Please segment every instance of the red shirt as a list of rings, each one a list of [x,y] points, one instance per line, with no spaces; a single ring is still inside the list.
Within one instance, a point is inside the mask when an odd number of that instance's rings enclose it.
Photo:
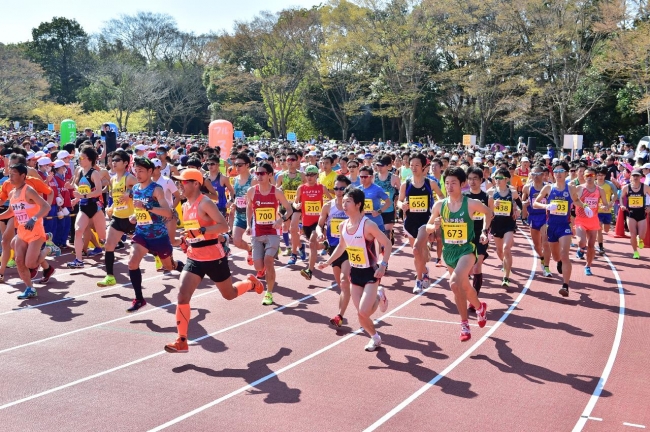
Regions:
[[[281,234],[280,230],[274,228],[274,224],[277,219],[278,201],[275,194],[276,190],[275,186],[271,186],[271,191],[266,195],[261,193],[259,189],[259,185],[256,184],[252,203],[253,205],[253,223],[251,231],[252,236],[277,235]]]
[[[321,210],[323,206],[324,186],[320,184],[317,184],[313,186],[308,186],[306,183],[300,186],[301,191],[300,196],[302,215],[302,222],[303,226],[310,226],[318,223],[320,216]]]

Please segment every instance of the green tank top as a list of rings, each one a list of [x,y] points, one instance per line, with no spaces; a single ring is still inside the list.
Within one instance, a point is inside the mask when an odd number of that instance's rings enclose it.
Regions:
[[[302,180],[300,172],[296,172],[296,177],[292,178],[289,177],[289,172],[287,171],[283,173],[282,186],[282,191],[296,191],[298,187],[302,184]]]
[[[457,259],[466,254],[472,253],[476,250],[473,241],[475,236],[474,229],[474,222],[471,217],[468,207],[468,197],[463,195],[463,200],[460,209],[455,212],[451,212],[448,205],[450,198],[444,198],[441,209],[441,233],[443,241],[443,251],[446,255]],[[446,257],[445,262],[451,262]]]

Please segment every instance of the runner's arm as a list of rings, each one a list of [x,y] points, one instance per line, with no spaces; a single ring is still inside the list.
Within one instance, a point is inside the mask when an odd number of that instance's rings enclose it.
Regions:
[[[402,183],[399,190],[398,207],[404,211],[408,211],[409,210],[409,206],[408,202],[405,202],[406,196],[406,183]]]
[[[431,211],[431,215],[429,220],[426,225],[426,230],[428,234],[433,234],[439,227],[440,222],[439,217],[440,219],[440,213],[442,205],[442,201],[437,201],[434,205]]]
[[[293,208],[292,208],[290,203],[289,202],[286,198],[282,190],[276,188],[275,191],[276,198],[280,203],[287,211],[287,213],[283,219],[285,222],[290,219],[293,214]],[[291,211],[290,213],[288,212]]]
[[[483,234],[487,234],[491,226],[493,215],[491,210],[488,206],[484,205],[481,201],[473,199],[468,199],[468,209],[471,214],[477,213],[481,213],[485,215],[483,227]]]
[[[159,203],[160,207],[153,207],[147,210],[151,213],[160,216],[168,218],[172,217],[172,212],[165,198],[164,191],[162,187],[155,187],[152,195],[156,200]]]
[[[533,203],[533,208],[538,209],[547,209],[547,208],[549,204],[547,203],[543,203],[542,200],[546,200],[546,198],[549,194],[551,189],[551,185],[545,185],[542,189]]]
[[[47,216],[50,211],[51,207],[49,203],[42,198],[41,195],[32,188],[25,184],[26,187],[25,196],[27,200],[39,206],[39,211],[33,216],[38,219],[42,219]]]
[[[216,224],[211,226],[205,227],[205,232],[208,233],[222,234],[229,231],[229,225],[223,216],[214,202],[208,199],[209,200],[202,199],[199,205],[199,212],[203,211],[209,218],[216,222]]]
[[[323,238],[325,234],[324,232],[328,217],[331,205],[331,200],[323,205],[316,228],[317,235],[319,238]]]
[[[332,265],[332,263],[342,256],[343,253],[346,249],[346,244],[343,236],[341,235],[339,242],[332,254],[327,261],[322,263],[318,264],[318,268],[322,270],[323,269]],[[340,232],[343,232],[345,221],[340,224],[339,228]]]

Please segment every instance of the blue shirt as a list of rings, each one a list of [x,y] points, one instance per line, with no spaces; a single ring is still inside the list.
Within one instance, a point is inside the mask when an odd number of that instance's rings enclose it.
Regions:
[[[379,186],[373,183],[368,188],[364,188],[362,184],[358,187],[365,193],[365,200],[372,200],[372,209],[377,212],[382,206],[381,201],[389,198],[388,194]],[[366,208],[366,217],[377,224],[382,231],[384,226],[381,214],[376,217],[372,217],[370,210]]]

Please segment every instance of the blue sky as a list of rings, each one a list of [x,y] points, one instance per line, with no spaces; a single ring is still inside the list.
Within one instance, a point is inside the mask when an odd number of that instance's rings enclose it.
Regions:
[[[31,29],[43,22],[49,21],[56,16],[76,19],[89,34],[99,32],[105,22],[122,14],[133,15],[140,11],[147,11],[169,14],[175,18],[180,30],[199,34],[214,31],[231,30],[235,21],[247,21],[263,10],[275,12],[294,6],[309,7],[326,2],[322,0],[239,0],[235,1],[215,0],[192,0],[188,1],[168,0],[114,0],[109,2],[81,0],[19,0],[7,5],[2,9],[2,21],[0,25],[0,43],[24,42],[31,39]]]

